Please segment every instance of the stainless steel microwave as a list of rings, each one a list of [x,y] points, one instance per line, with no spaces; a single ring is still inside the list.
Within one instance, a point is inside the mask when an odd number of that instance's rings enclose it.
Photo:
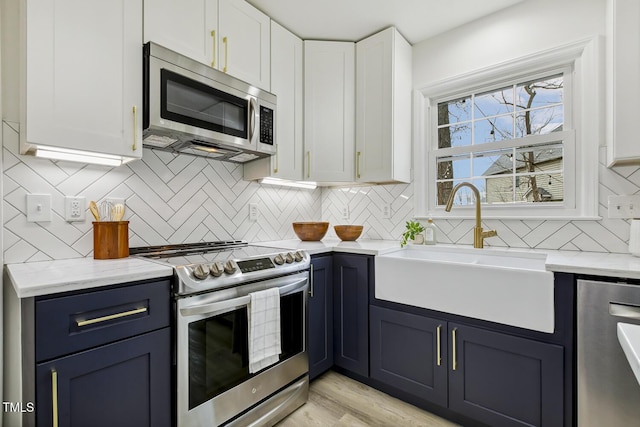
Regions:
[[[143,50],[143,145],[150,148],[201,156],[238,163],[242,163],[275,154],[276,96],[233,77],[177,53],[152,42],[147,42]]]

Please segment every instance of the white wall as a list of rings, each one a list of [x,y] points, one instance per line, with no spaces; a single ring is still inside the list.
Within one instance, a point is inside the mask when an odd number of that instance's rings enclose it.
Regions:
[[[418,89],[457,75],[464,74],[517,58],[599,35],[605,35],[605,0],[528,0],[492,15],[480,19],[414,45],[413,56],[413,77],[414,89]],[[607,218],[607,196],[614,194],[640,194],[640,169],[636,166],[607,169],[604,141],[598,151],[599,162],[599,188],[599,215],[604,219],[597,221],[559,221],[483,220],[484,228],[498,229],[498,236],[485,241],[485,245],[534,248],[614,252],[624,253],[628,251],[629,223],[624,220],[611,220]],[[359,187],[323,191],[323,218],[333,223],[365,223],[364,234],[369,237],[399,239],[405,223],[413,213],[414,185],[409,184],[380,187]],[[473,220],[440,220],[436,221],[440,229],[438,240],[443,242],[471,244],[473,240],[471,232]],[[382,201],[391,203],[393,214],[391,219],[382,219],[379,206]],[[340,213],[343,205],[348,205],[350,212],[356,213],[348,221],[342,220]]]

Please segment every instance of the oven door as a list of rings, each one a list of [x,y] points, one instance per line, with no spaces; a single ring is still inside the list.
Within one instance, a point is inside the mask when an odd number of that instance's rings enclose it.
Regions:
[[[177,301],[177,414],[179,427],[219,425],[240,414],[308,373],[308,358],[306,350],[306,337],[308,271],[176,300]],[[276,286],[280,289],[281,331],[282,352],[279,362],[251,375],[248,366],[248,335],[247,312],[251,293]]]

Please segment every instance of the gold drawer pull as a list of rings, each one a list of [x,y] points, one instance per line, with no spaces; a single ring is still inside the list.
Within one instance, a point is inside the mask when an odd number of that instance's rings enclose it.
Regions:
[[[137,120],[138,122],[137,107],[135,106],[132,107],[133,119],[133,139],[132,150],[135,151],[137,150],[137,129],[138,127]]]
[[[224,52],[225,63],[224,67],[222,71],[225,73],[227,72],[228,66],[228,39],[227,37],[223,37],[223,42],[225,51]]]
[[[456,334],[457,328],[452,329],[452,370],[456,371],[457,367],[456,340]]]
[[[441,333],[442,325],[438,325],[437,328],[437,366],[441,366],[442,359],[441,356]]]
[[[77,320],[77,326],[81,327],[84,326],[102,322],[132,315],[142,313],[147,311],[147,307],[142,307],[144,308],[140,308],[124,312],[114,314],[97,318],[90,319],[86,320]]]
[[[212,39],[213,43],[212,54],[212,58],[211,67],[214,68],[215,68],[216,53],[216,34],[215,30],[212,30],[210,34],[211,34]]]
[[[58,385],[57,372],[54,368],[51,372],[52,386],[52,427],[58,427]]]

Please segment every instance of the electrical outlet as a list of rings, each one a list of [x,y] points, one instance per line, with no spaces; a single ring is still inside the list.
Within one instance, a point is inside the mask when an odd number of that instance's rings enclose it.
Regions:
[[[344,220],[348,220],[349,218],[349,207],[347,206],[343,206],[342,209],[342,219]]]
[[[391,205],[388,203],[386,203],[382,205],[382,210],[381,208],[382,214],[382,218],[385,219],[390,219],[391,217]]]
[[[249,206],[249,220],[252,221],[257,221],[259,213],[258,203],[250,203]]]
[[[86,203],[85,197],[65,196],[65,221],[72,222],[85,221]]]
[[[628,196],[608,196],[608,218],[622,218],[626,219],[635,218],[640,218],[640,195],[632,195]]]

